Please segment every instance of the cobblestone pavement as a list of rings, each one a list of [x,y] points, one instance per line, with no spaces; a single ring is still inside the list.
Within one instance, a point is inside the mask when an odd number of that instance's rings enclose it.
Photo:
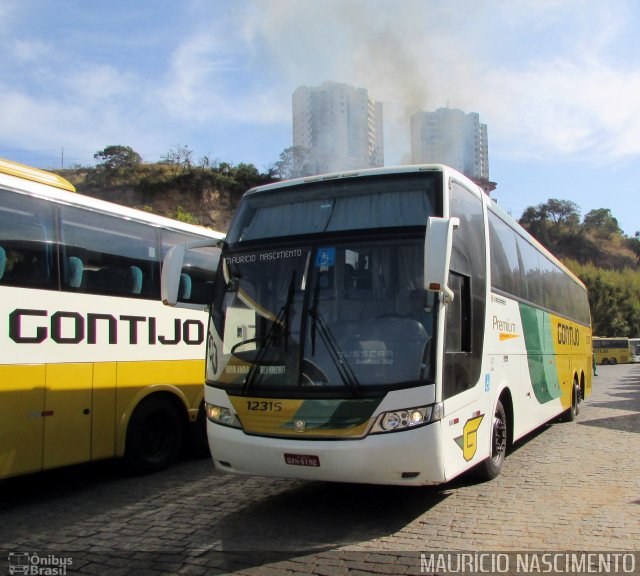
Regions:
[[[418,574],[436,571],[426,561],[444,558],[446,553],[457,550],[454,560],[473,561],[478,572],[505,572],[506,553],[535,552],[531,567],[545,557],[564,562],[572,552],[599,552],[604,560],[623,562],[615,573],[640,573],[640,365],[599,366],[592,396],[582,404],[577,423],[552,423],[515,446],[497,480],[478,484],[463,479],[437,488],[419,488],[334,484],[223,475],[214,470],[209,459],[184,461],[166,471],[150,476],[129,477],[113,461],[0,482],[0,576],[9,573],[9,559],[14,566],[29,556],[30,568],[39,561],[40,574],[102,574],[152,576],[163,574],[231,574],[277,576],[363,574]],[[438,571],[448,574],[461,566],[441,566]],[[554,568],[566,574],[566,562]],[[543,552],[562,552],[562,555],[543,556]],[[492,570],[482,562],[497,561]],[[481,552],[505,553],[480,557]],[[509,565],[509,573],[516,573],[513,561]]]

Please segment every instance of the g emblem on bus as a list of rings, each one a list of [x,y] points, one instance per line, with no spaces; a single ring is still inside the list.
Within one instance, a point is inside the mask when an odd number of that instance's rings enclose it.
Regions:
[[[294,423],[294,430],[297,432],[301,433],[305,431],[306,429],[306,424],[304,420],[296,420]]]
[[[462,435],[454,439],[455,441],[462,450],[464,459],[468,462],[475,456],[477,449],[477,431],[483,419],[484,415],[480,415],[466,421],[464,426]]]

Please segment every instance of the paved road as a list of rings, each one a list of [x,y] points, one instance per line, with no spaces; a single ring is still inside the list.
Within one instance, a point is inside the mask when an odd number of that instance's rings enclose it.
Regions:
[[[60,571],[48,574],[72,573],[153,576],[160,574],[234,574],[274,576],[364,574],[419,574],[429,568],[420,561],[443,558],[445,552],[461,550],[464,563],[480,552],[602,552],[610,560],[626,561],[616,573],[624,573],[633,558],[636,574],[640,570],[640,365],[599,366],[592,396],[583,404],[577,423],[554,423],[519,443],[507,459],[501,476],[489,483],[475,484],[462,480],[437,488],[412,488],[314,483],[288,480],[234,477],[215,473],[209,460],[184,461],[162,473],[130,478],[111,462],[0,482],[0,576],[9,573],[9,555],[14,566],[30,554],[29,562]],[[618,557],[615,552],[636,552]]]

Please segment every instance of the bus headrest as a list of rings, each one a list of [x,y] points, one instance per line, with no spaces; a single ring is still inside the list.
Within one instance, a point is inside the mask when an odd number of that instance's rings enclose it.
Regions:
[[[132,285],[131,283],[131,294],[140,294],[142,289],[142,282],[143,278],[142,271],[139,267],[135,266],[131,266],[130,268]]]
[[[4,274],[6,263],[6,253],[3,247],[0,247],[0,278],[1,280]]]
[[[68,257],[68,283],[69,287],[74,288],[78,288],[81,286],[83,277],[83,263],[81,259],[74,256]]]
[[[178,296],[181,300],[188,300],[191,298],[192,286],[192,282],[191,278],[188,274],[182,273],[180,277]]]

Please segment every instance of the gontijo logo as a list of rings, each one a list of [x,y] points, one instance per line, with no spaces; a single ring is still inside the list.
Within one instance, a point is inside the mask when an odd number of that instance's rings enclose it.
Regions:
[[[566,325],[562,323],[558,323],[557,334],[557,340],[558,344],[562,345],[571,346],[580,346],[580,333],[579,329]]]
[[[165,326],[165,334],[160,331],[156,318],[152,316],[119,315],[92,313],[83,314],[73,311],[56,311],[49,315],[49,311],[38,309],[15,309],[9,315],[9,338],[19,344],[39,344],[49,339],[58,344],[77,344],[83,342],[96,345],[100,334],[107,344],[118,344],[118,333],[126,339],[128,344],[135,345],[141,343],[168,345],[175,345],[183,343],[189,345],[201,345],[204,341],[204,322],[193,319],[174,319],[171,326]]]

